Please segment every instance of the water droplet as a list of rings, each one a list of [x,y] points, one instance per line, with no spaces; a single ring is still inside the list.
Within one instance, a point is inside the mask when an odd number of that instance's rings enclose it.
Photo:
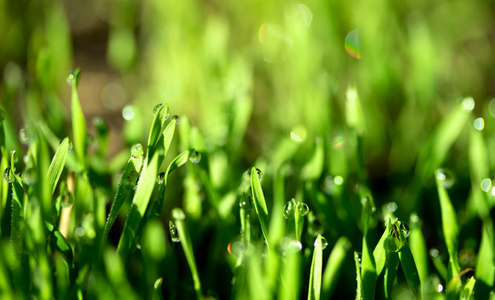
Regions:
[[[85,231],[83,227],[79,226],[80,227],[76,227],[75,231],[75,235],[80,238],[81,238],[85,235]]]
[[[338,185],[342,185],[344,181],[343,177],[339,176],[335,176],[334,181],[335,184]]]
[[[464,99],[463,99],[461,103],[462,106],[464,110],[468,111],[472,111],[473,110],[475,106],[475,102],[473,98],[472,97],[468,97]]]
[[[293,128],[290,133],[290,138],[295,142],[299,143],[303,142],[306,138],[307,136],[307,132],[305,127],[301,125],[300,125]]]
[[[11,154],[12,160],[15,164],[16,163],[18,162],[18,158],[15,150],[11,150]]]
[[[363,208],[363,210],[367,211],[369,213],[375,212],[376,211],[376,207],[373,202],[371,198],[368,196],[366,196],[362,198],[361,201]]]
[[[486,178],[481,181],[481,189],[486,192],[489,192],[492,186],[492,180],[490,178]]]
[[[299,3],[297,5],[300,13],[301,13],[302,16],[305,23],[306,27],[310,27],[312,21],[313,15],[311,11],[306,5]]]
[[[454,182],[455,182],[455,178],[452,172],[446,169],[440,168],[436,170],[436,176],[437,180],[439,180],[443,187],[447,189],[453,186]]]
[[[6,115],[5,111],[1,108],[0,109],[0,122],[3,122],[5,120],[6,116]]]
[[[14,175],[10,167],[8,167],[4,169],[4,176],[3,176],[5,181],[8,183],[9,183],[13,182],[14,178]]]
[[[227,251],[230,253],[228,254],[232,254],[232,250],[231,243],[229,243],[227,247]]]
[[[410,232],[409,227],[407,224],[396,219],[397,220],[390,224],[390,226],[387,226],[389,231],[386,245],[388,250],[392,252],[398,252],[402,248],[406,241],[405,239],[408,237]]]
[[[164,121],[168,120],[170,116],[170,115],[168,112],[164,119]]]
[[[358,29],[356,29],[352,31],[345,37],[345,49],[349,55],[357,59],[361,59],[360,49],[359,36]]]
[[[157,175],[157,179],[156,180],[159,185],[163,184],[163,183],[165,179],[165,172],[162,172]]]
[[[321,236],[321,242],[322,250],[326,249],[328,245],[328,243],[325,237]],[[315,248],[317,246],[318,238],[317,238],[314,243]]]
[[[283,211],[283,215],[285,219],[292,219],[295,217],[296,207],[297,209],[297,204],[294,198],[293,198],[285,204]]]
[[[193,150],[194,151],[190,152],[189,156],[189,160],[191,163],[195,163],[196,164],[200,162],[201,158],[201,153],[197,152],[199,151]]]
[[[139,142],[138,144],[134,144],[131,149],[131,156],[134,158],[142,157],[144,154],[143,148],[141,144]]]
[[[332,139],[332,148],[336,149],[341,147],[343,146],[345,142],[345,138],[341,136],[337,136]]]
[[[398,207],[396,203],[395,202],[391,202],[389,203],[388,203],[387,207],[389,211],[394,212],[396,211]]]
[[[178,243],[176,242],[180,242],[180,238],[176,227],[174,223],[171,221],[170,220],[169,225],[170,235],[173,242]]]
[[[66,188],[63,192],[61,200],[61,207],[68,207],[72,205],[73,205],[74,201],[74,195],[67,189]]]
[[[421,221],[419,217],[416,213],[412,213],[410,217],[410,219],[411,223],[418,224],[421,222]]]
[[[437,292],[440,293],[444,290],[444,286],[443,285],[439,283],[437,287]]]
[[[297,240],[293,239],[289,237],[284,237],[280,240],[279,245],[281,252],[281,254],[284,255],[287,253],[296,253],[302,250],[303,247],[301,242]]]
[[[248,205],[249,203],[246,196],[244,194],[239,200],[239,207],[242,209],[248,209]]]
[[[134,107],[130,105],[126,106],[125,106],[122,111],[122,115],[125,120],[128,121],[132,120],[134,117],[135,116]]]
[[[404,237],[404,238],[408,238],[408,237],[410,234],[410,228],[408,224],[404,222],[401,222],[400,225],[400,229]]]
[[[438,257],[439,253],[439,250],[438,250],[434,248],[432,248],[429,253],[431,253],[429,254],[433,257]]]
[[[297,204],[297,210],[300,216],[305,216],[309,213],[309,209],[308,205],[302,202],[301,202]]]
[[[155,115],[158,111],[163,105],[162,103],[158,104],[153,108],[153,114]]]
[[[21,128],[19,132],[19,136],[20,142],[24,145],[28,145],[29,143],[29,138],[27,132],[25,128]]]
[[[176,115],[174,115],[173,117],[172,115],[171,122],[175,122],[176,125],[179,125],[180,123],[180,117]]]
[[[28,168],[23,172],[22,179],[24,183],[28,185],[32,185],[36,183],[38,178],[38,176],[36,168],[32,167]]]
[[[256,167],[256,171],[258,175],[259,180],[261,181],[263,176],[263,174],[261,170],[257,168]],[[248,177],[251,178],[251,173],[252,169],[249,169],[248,172]]]
[[[177,221],[178,220],[180,221],[185,220],[186,217],[182,209],[178,208],[174,208],[172,211],[172,215],[173,219]]]
[[[70,153],[73,149],[73,144],[69,139],[68,143],[69,145],[68,149],[68,153]]]
[[[475,118],[474,125],[475,129],[480,130],[478,131],[482,131],[483,130],[485,126],[485,122],[483,118],[477,118],[476,120]]]
[[[74,78],[75,78],[74,74],[72,72],[70,73],[69,74],[66,79],[66,83],[67,82],[69,86],[72,86],[74,82]]]
[[[29,156],[27,154],[23,156],[23,161],[25,165],[29,164],[30,160]]]

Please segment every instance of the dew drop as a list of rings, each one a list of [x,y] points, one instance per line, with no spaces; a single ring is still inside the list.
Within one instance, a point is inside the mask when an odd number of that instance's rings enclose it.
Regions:
[[[476,120],[475,118],[474,125],[475,129],[480,130],[478,131],[482,131],[483,130],[485,126],[485,122],[483,118],[477,118]]]
[[[139,142],[138,144],[134,144],[131,149],[131,156],[134,158],[142,157],[144,153],[142,145]]]
[[[21,128],[19,132],[19,136],[20,142],[24,145],[28,145],[30,141],[29,137],[28,136],[27,130],[25,128]]]
[[[182,209],[178,208],[174,208],[172,211],[172,216],[174,220],[179,221],[185,220],[186,217]]]
[[[5,181],[8,183],[9,183],[13,182],[14,178],[13,172],[12,171],[10,167],[8,167],[4,169],[4,176],[3,176]]]
[[[419,224],[421,221],[419,217],[416,213],[412,213],[410,217],[410,221],[415,224]]]
[[[161,104],[157,104],[153,109],[153,114],[155,115],[158,111],[163,105],[163,103],[159,103]]]
[[[164,121],[168,120],[170,116],[170,115],[168,112],[164,119]]]
[[[388,203],[387,207],[389,211],[394,212],[396,211],[398,207],[396,203],[395,202],[391,202],[389,203]]]
[[[169,226],[170,234],[172,241],[176,243],[181,241],[176,227],[174,223],[171,221],[169,221]]]
[[[283,211],[283,215],[285,219],[290,220],[288,219],[293,219],[295,216],[297,205],[297,204],[294,198],[293,198],[285,204]]]
[[[11,156],[14,163],[17,163],[18,162],[18,158],[15,150],[11,150]]]
[[[67,84],[70,86],[72,86],[74,82],[75,77],[73,72],[69,73],[69,74],[66,79]]]
[[[189,161],[192,163],[196,164],[200,162],[201,158],[201,153],[197,152],[199,151],[193,150],[194,151],[190,152],[189,157]]]
[[[321,242],[322,250],[326,249],[328,245],[328,243],[325,237],[321,236]],[[317,245],[318,238],[317,238],[314,243],[315,248]]]
[[[259,180],[261,181],[263,176],[263,174],[261,170],[257,168],[256,167],[256,171],[258,175]],[[249,168],[248,173],[249,178],[251,178],[251,173],[252,169],[250,169]]]
[[[461,103],[462,107],[465,111],[471,111],[473,110],[475,106],[475,102],[473,98],[472,97],[468,97],[464,99],[463,99]]]
[[[6,115],[5,111],[1,108],[0,109],[0,122],[3,122],[5,120],[6,116]]]
[[[444,286],[443,285],[439,283],[437,287],[437,292],[440,293],[444,290]]]
[[[359,35],[358,29],[356,29],[352,31],[345,37],[345,49],[348,54],[353,57],[357,59],[361,58],[360,50]]]
[[[486,178],[481,181],[481,189],[486,192],[489,192],[492,186],[492,180],[490,178]]]
[[[429,253],[430,253],[431,256],[435,258],[436,256],[437,258],[439,254],[439,250],[435,249],[437,248],[432,248]]]
[[[440,168],[436,170],[436,176],[437,180],[439,180],[443,187],[447,189],[452,187],[455,181],[455,178],[452,172],[446,169]]]
[[[159,185],[163,184],[165,179],[165,172],[162,172],[157,175],[157,179],[156,180]]]
[[[36,168],[32,167],[26,169],[23,173],[22,179],[24,183],[28,185],[32,185],[36,183],[38,179],[38,176]]]
[[[23,156],[23,161],[26,166],[30,161],[30,159],[28,155],[27,154]]]
[[[294,142],[299,143],[303,142],[305,140],[307,136],[307,132],[305,127],[301,125],[294,127],[290,132],[290,137]]]
[[[61,207],[70,207],[74,202],[74,197],[72,193],[66,189],[65,189],[62,196],[61,203]]]
[[[85,235],[85,231],[83,227],[79,226],[80,227],[76,227],[75,231],[75,235],[80,238],[81,238]]]
[[[335,184],[338,185],[342,185],[344,181],[343,177],[339,176],[335,176],[334,181]]]
[[[175,115],[173,116],[172,116],[171,120],[173,123],[174,121],[176,125],[179,125],[180,123],[180,117],[176,115]]]
[[[297,204],[297,210],[300,216],[305,216],[309,213],[309,209],[308,205],[302,202],[301,202]]]
[[[127,121],[129,121],[133,119],[135,115],[134,107],[130,105],[126,106],[122,109],[122,114],[123,118]]]
[[[345,142],[345,138],[341,136],[337,136],[332,139],[332,148],[337,149],[337,148],[341,148],[344,144]]]
[[[404,237],[404,238],[408,238],[408,237],[410,234],[410,228],[408,224],[404,222],[401,222],[400,225],[400,229]]]

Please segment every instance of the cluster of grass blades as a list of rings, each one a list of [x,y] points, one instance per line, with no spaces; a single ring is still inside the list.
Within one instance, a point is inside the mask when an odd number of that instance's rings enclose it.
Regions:
[[[76,70],[67,77],[71,87],[72,139],[63,138],[61,142],[43,121],[27,125],[20,133],[25,156],[11,149],[5,136],[12,135],[8,115],[2,109],[0,127],[0,165],[5,172],[1,186],[0,298],[83,299],[181,299],[185,298],[212,299],[228,297],[235,299],[324,299],[346,297],[355,293],[356,299],[394,298],[451,299],[486,299],[495,297],[494,229],[490,213],[495,203],[490,195],[480,192],[478,186],[488,175],[484,138],[479,131],[470,130],[469,164],[473,188],[470,199],[482,224],[475,268],[463,268],[460,260],[459,243],[461,223],[447,191],[452,182],[448,171],[438,168],[470,119],[471,99],[467,98],[445,118],[418,157],[417,169],[408,191],[416,197],[408,209],[410,218],[405,221],[396,217],[397,205],[391,202],[378,209],[368,182],[363,160],[363,138],[365,131],[357,90],[350,88],[347,94],[349,139],[347,149],[355,163],[352,170],[341,164],[332,164],[332,177],[328,164],[345,158],[343,150],[335,147],[335,142],[316,136],[312,144],[295,130],[283,137],[273,152],[259,159],[254,167],[238,175],[230,184],[222,184],[216,169],[218,157],[196,127],[184,117],[170,116],[168,106],[160,104],[153,109],[153,119],[146,146],[134,144],[124,163],[104,161],[109,133],[104,121],[97,118],[96,150],[88,151],[91,143],[77,93],[80,71]],[[436,249],[429,250],[420,220],[422,186],[435,178],[441,230],[446,257]],[[122,166],[116,187],[112,187],[114,164]],[[309,155],[302,160],[296,157],[305,146]],[[247,128],[246,124],[239,124],[240,135]],[[180,176],[169,176],[177,169]],[[177,136],[181,144],[173,143]]]

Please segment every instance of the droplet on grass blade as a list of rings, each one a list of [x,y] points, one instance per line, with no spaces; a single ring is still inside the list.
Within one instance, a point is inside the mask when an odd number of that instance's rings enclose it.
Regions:
[[[72,193],[66,188],[63,192],[62,198],[61,201],[61,207],[67,207],[71,206],[74,202],[74,197]]]
[[[192,163],[194,163],[196,164],[200,162],[201,158],[201,153],[197,152],[199,151],[194,150],[190,153],[189,157],[189,161]]]
[[[477,118],[476,120],[475,118],[474,125],[475,129],[480,130],[478,131],[482,131],[484,129],[485,125],[484,119],[482,118]]]
[[[15,150],[11,150],[11,154],[13,162],[16,163],[18,162],[18,158]]]
[[[181,221],[185,220],[186,217],[182,209],[178,208],[174,208],[172,211],[172,216],[175,221]]]
[[[180,238],[176,227],[174,223],[171,221],[169,221],[169,229],[171,238],[173,242],[180,242]]]
[[[361,59],[360,49],[359,34],[358,29],[355,29],[350,32],[345,38],[345,49],[349,55],[357,59]]]
[[[464,99],[463,99],[461,103],[462,106],[464,110],[469,112],[473,110],[475,106],[475,102],[473,98],[472,97],[468,97]]]
[[[322,250],[326,249],[328,245],[328,243],[325,237],[321,236],[321,242]],[[314,244],[315,248],[317,246],[318,238],[316,238]]]
[[[179,125],[180,123],[180,117],[176,115],[174,115],[173,117],[172,115],[171,122],[175,122],[176,125]]]
[[[131,149],[131,156],[135,158],[142,157],[144,154],[143,147],[142,145],[138,143],[139,144],[134,144]]]
[[[297,205],[297,204],[294,198],[293,198],[285,204],[283,211],[283,215],[285,219],[293,219],[295,216]]]
[[[163,183],[165,179],[165,172],[162,172],[157,175],[157,179],[156,180],[159,185],[163,184]]]
[[[11,167],[8,167],[4,169],[4,176],[3,174],[4,180],[8,183],[9,183],[13,182],[14,178],[13,171],[12,173]]]
[[[68,147],[68,151],[66,152],[70,153],[73,149],[73,145],[71,141],[69,139],[68,142],[69,146]]]
[[[134,108],[133,106],[128,105],[123,108],[122,113],[123,118],[127,121],[129,121],[133,119],[135,115]]]
[[[436,170],[436,177],[440,182],[445,189],[451,188],[455,182],[455,178],[453,173],[451,171],[444,168],[440,168]]]
[[[159,109],[163,106],[163,103],[159,103],[161,104],[157,104],[153,109],[153,114],[155,115]]]
[[[345,138],[342,136],[335,136],[332,140],[332,148],[336,149],[341,147],[343,146],[345,142]]]
[[[486,178],[481,181],[481,189],[486,192],[489,192],[492,186],[492,180],[490,178]]]
[[[294,141],[298,143],[299,143],[303,142],[306,138],[307,134],[306,128],[304,126],[300,125],[293,128],[290,133],[290,138]]]
[[[308,205],[302,202],[301,202],[297,204],[297,210],[300,216],[305,216],[309,213],[309,209]]]
[[[261,170],[257,168],[256,167],[256,171],[258,175],[259,180],[261,181],[263,176],[263,174]],[[249,169],[248,172],[248,177],[251,178],[251,170],[253,169]]]
[[[432,248],[429,252],[430,256],[434,257],[438,257],[439,253],[439,250],[435,249],[437,248]]]
[[[391,202],[389,203],[388,203],[387,207],[389,211],[394,212],[396,211],[398,207],[396,203],[395,202]]]

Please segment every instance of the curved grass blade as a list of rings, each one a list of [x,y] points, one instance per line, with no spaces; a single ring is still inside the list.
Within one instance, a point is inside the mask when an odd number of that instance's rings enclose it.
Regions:
[[[480,299],[488,299],[491,290],[493,289],[495,281],[495,270],[494,259],[495,259],[494,230],[492,220],[486,219],[483,225],[480,249],[478,255],[475,272],[476,281],[475,292],[476,297]]]
[[[153,112],[154,114],[154,118],[152,123],[148,140],[147,155],[145,156],[149,158],[154,156],[154,153],[159,146],[159,142],[162,137],[162,129],[168,113],[168,105],[160,105],[156,106]],[[171,121],[170,123],[176,123]],[[150,163],[150,161],[147,162]]]
[[[47,176],[51,187],[52,196],[56,188],[59,179],[63,171],[70,147],[72,146],[70,140],[66,137],[61,143],[56,152],[49,167]]]
[[[375,265],[374,257],[369,248],[368,243],[365,235],[363,238],[362,256],[361,267],[362,282],[363,292],[363,299],[375,299],[375,289],[377,277],[377,273]]]
[[[77,89],[80,75],[80,69],[78,68],[69,74],[68,81],[72,87],[71,106],[72,120],[73,134],[74,146],[76,155],[79,161],[80,166],[84,169],[88,169],[87,148],[87,127],[83,112],[81,107]]]
[[[324,144],[321,138],[317,138],[315,142],[315,147],[314,152],[311,158],[304,166],[301,171],[301,179],[306,180],[314,180],[318,179],[321,175],[323,171],[324,161]]]
[[[259,219],[262,231],[264,237],[267,242],[267,247],[269,251],[270,248],[268,242],[268,230],[269,220],[267,207],[263,192],[261,187],[260,180],[257,169],[253,167],[251,170],[251,185],[255,207],[255,209]]]
[[[387,259],[388,251],[385,244],[387,240],[388,234],[388,230],[386,229],[382,235],[378,243],[373,252],[373,257],[375,261],[376,272],[376,276],[379,276],[385,266]],[[390,222],[390,218],[388,222],[389,224]]]
[[[398,253],[394,252],[389,253],[389,254],[384,276],[384,292],[386,300],[391,298],[391,293],[393,284],[396,278],[398,268],[399,264],[399,258]]]
[[[72,248],[66,239],[58,229],[52,224],[48,222],[45,222],[45,225],[49,233],[56,250],[60,252],[66,264],[69,269],[69,273],[70,283],[74,283],[77,276],[77,273],[75,268],[74,257]]]
[[[435,174],[436,178],[437,189],[439,197],[441,210],[443,232],[449,255],[449,263],[447,279],[448,282],[457,277],[460,271],[460,268],[458,260],[458,239],[459,233],[458,224],[455,212],[449,196],[441,181],[441,172],[437,170]]]
[[[331,296],[336,285],[339,281],[339,276],[343,266],[344,260],[347,254],[351,247],[351,244],[348,238],[344,236],[338,239],[330,255],[323,274],[322,283],[322,299],[330,299]]]
[[[419,296],[419,291],[420,281],[418,273],[414,259],[409,247],[408,243],[406,242],[399,251],[399,259],[407,281],[409,287],[414,296],[417,297]],[[402,234],[400,231],[401,239],[405,239]]]
[[[194,287],[198,299],[203,299],[203,295],[201,289],[201,284],[194,256],[194,253],[189,233],[186,225],[184,212],[179,208],[174,208],[172,211],[172,216],[180,238],[182,247],[184,251],[189,267],[190,267],[194,283]]]
[[[132,248],[139,233],[138,230],[147,208],[156,180],[158,165],[158,155],[155,155],[149,164],[145,164],[142,171],[128,216],[118,245],[117,251],[126,262],[128,257],[131,254]]]
[[[476,282],[475,276],[471,276],[467,281],[462,290],[460,297],[461,300],[467,300],[472,299],[472,294],[473,296],[475,286],[477,281]],[[488,297],[486,298],[481,298],[481,297],[478,299],[488,299]]]
[[[323,254],[322,253],[323,249],[323,245],[322,236],[318,235],[316,239],[315,244],[311,266],[309,286],[308,297],[309,300],[315,299],[316,300],[320,300],[322,280],[323,258]]]
[[[155,281],[154,286],[154,288],[152,298],[152,300],[164,300],[164,298],[161,291],[163,280],[163,278],[159,278]]]

